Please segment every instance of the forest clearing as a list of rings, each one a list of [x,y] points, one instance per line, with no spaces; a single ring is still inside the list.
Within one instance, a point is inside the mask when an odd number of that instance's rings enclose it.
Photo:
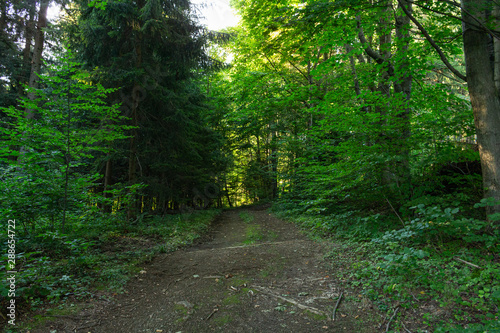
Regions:
[[[310,332],[500,332],[500,4],[489,0],[308,0],[304,1],[218,0],[204,4],[194,0],[0,0],[0,218],[1,222],[0,317],[4,332],[107,332],[120,326],[123,332],[277,331]]]

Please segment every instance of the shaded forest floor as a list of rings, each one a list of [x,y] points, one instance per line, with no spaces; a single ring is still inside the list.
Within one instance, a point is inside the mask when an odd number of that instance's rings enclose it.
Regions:
[[[384,314],[377,312],[369,300],[348,289],[344,283],[336,278],[332,266],[325,261],[323,256],[328,250],[328,243],[311,240],[302,234],[293,224],[282,221],[269,214],[265,207],[260,207],[237,209],[225,212],[218,217],[208,235],[196,245],[168,254],[158,255],[151,263],[143,265],[140,273],[127,284],[125,293],[114,297],[110,301],[96,300],[78,306],[81,310],[75,314],[58,316],[57,320],[46,322],[43,327],[31,330],[31,333],[48,332],[131,332],[352,332],[366,332],[385,331],[387,320]],[[336,311],[336,319],[332,321],[332,315],[341,292],[342,298]]]

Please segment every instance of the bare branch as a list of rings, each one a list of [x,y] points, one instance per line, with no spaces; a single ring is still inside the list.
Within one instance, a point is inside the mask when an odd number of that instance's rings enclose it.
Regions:
[[[460,21],[462,20],[461,17],[446,13],[444,13],[426,6],[422,5],[415,1],[411,1],[411,3],[421,8],[432,12],[438,14],[452,18]],[[446,2],[445,0],[444,2]]]
[[[413,16],[401,2],[401,0],[398,0],[398,2],[401,6],[401,7],[404,12],[417,27],[422,33],[437,52],[440,58],[443,62],[450,70],[454,74],[461,79],[466,82],[467,80],[466,76],[461,73],[455,68],[451,64],[448,60],[446,56],[441,49],[436,43],[426,30]]]
[[[467,15],[479,24],[473,24],[469,21],[468,24],[476,28],[482,29],[489,33],[493,38],[500,39],[500,32],[491,29],[482,23],[479,19],[474,16],[469,12],[463,8],[462,9],[460,4],[453,1],[443,0],[441,1],[460,8]],[[441,12],[428,7],[422,5],[414,1],[410,2],[421,8],[441,15],[456,19],[456,20],[464,22],[464,20],[460,17],[455,16],[450,14]]]
[[[457,257],[452,258],[457,261],[461,262],[474,268],[481,269],[481,267],[479,266],[464,260]]]
[[[459,80],[452,76],[447,75],[439,69],[438,68],[434,68],[433,70],[432,68],[432,71],[449,79],[457,82],[458,83],[463,83],[463,82]]]
[[[335,317],[337,309],[342,298],[343,294],[343,292],[341,292],[340,296],[339,296],[333,311],[332,317],[332,321],[335,321]]]

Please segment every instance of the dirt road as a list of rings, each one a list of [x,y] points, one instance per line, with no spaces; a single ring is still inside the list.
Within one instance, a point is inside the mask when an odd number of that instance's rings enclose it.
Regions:
[[[127,293],[117,296],[112,303],[88,308],[77,315],[62,318],[44,329],[31,332],[138,333],[181,332],[185,333],[222,332],[286,332],[290,333],[313,332],[377,332],[379,317],[374,315],[368,302],[344,289],[342,284],[333,278],[322,258],[325,251],[325,245],[312,241],[300,233],[294,225],[277,219],[263,208],[228,210],[219,217],[206,241],[199,245],[155,258],[152,263],[144,267],[140,274],[127,285]],[[336,311],[336,321],[331,320],[337,300],[342,292],[342,299]]]

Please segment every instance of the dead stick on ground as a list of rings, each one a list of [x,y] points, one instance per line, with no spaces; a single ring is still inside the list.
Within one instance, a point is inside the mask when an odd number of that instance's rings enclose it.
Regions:
[[[266,294],[282,300],[292,304],[296,306],[301,309],[310,311],[311,312],[320,315],[324,315],[328,317],[328,314],[323,311],[320,310],[312,307],[306,306],[297,302],[294,300],[283,297],[279,295],[277,295],[267,290],[264,287],[254,286],[254,288]]]
[[[342,291],[337,301],[333,311],[332,317],[332,321],[336,320],[335,319],[336,312],[343,295],[343,293]]]
[[[98,320],[98,321],[91,324],[90,324],[76,328],[76,330],[86,329],[91,328],[97,326],[101,324],[101,320]]]
[[[399,307],[397,307],[394,312],[394,313],[389,320],[386,327],[386,333],[389,331],[390,325],[393,319],[396,315],[399,309]]]
[[[481,267],[472,263],[466,261],[457,257],[454,257],[454,260],[461,262],[475,268],[480,269],[481,269]]]
[[[217,311],[219,311],[218,307],[217,309],[216,307],[211,313],[205,320],[209,320]]]
[[[391,208],[397,216],[402,223],[404,227],[405,225],[405,223],[397,212],[394,208],[390,202],[387,198],[385,198],[386,200],[389,204]]]
[[[411,331],[407,329],[403,322],[401,322],[402,325],[404,329],[407,333],[413,333]]]

